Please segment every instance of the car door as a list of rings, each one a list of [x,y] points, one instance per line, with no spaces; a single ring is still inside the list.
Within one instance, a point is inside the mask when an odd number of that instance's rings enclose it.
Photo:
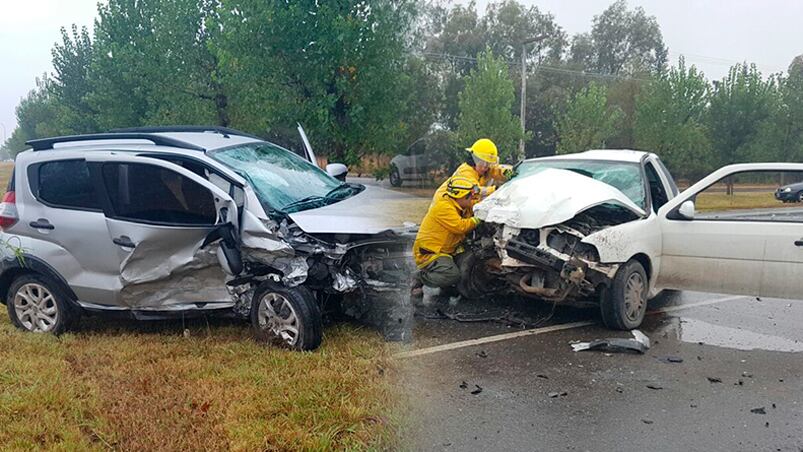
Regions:
[[[803,164],[742,164],[725,167],[713,173],[691,187],[658,210],[663,244],[661,267],[657,283],[662,288],[685,289],[733,294],[798,297],[802,286],[796,277],[803,268],[803,249],[795,244],[803,238],[803,214],[794,216],[795,210],[790,209],[780,212],[781,203],[773,204],[771,192],[776,188],[766,182],[773,180],[772,172],[803,172]],[[745,194],[737,201],[737,192]]]
[[[119,273],[115,246],[109,241],[94,241],[98,237],[106,237],[107,226],[98,193],[84,158],[74,157],[53,159],[47,154],[48,159],[32,163],[27,168],[28,190],[19,189],[17,195],[22,218],[20,235],[27,235],[36,241],[35,254],[61,275],[82,303],[100,303],[114,297],[114,289]]]
[[[109,241],[115,246],[119,272],[117,295],[114,300],[115,306],[139,310],[161,310],[222,307],[232,304],[225,285],[227,274],[240,267],[238,249],[210,246],[208,242],[225,235],[229,243],[237,236],[237,208],[231,197],[217,186],[189,170],[167,161],[116,153],[92,154],[87,159],[94,178],[104,190],[101,197],[108,235],[97,240]]]

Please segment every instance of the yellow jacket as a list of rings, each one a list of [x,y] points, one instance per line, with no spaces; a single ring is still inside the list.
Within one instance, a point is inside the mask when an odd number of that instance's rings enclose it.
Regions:
[[[486,197],[495,191],[496,187],[492,184],[495,182],[505,182],[506,178],[503,173],[507,166],[505,165],[493,165],[485,175],[480,176],[473,166],[463,162],[455,171],[451,177],[462,177],[471,181],[483,189],[481,197],[474,199],[474,204],[480,201],[482,197]],[[441,199],[446,192],[449,178],[436,190],[433,198],[433,202],[437,199]]]
[[[454,199],[445,195],[434,200],[423,220],[414,243],[413,250],[417,266],[423,268],[438,257],[446,255],[453,255],[460,244],[468,233],[476,227],[477,221],[473,217],[463,218],[464,212]]]

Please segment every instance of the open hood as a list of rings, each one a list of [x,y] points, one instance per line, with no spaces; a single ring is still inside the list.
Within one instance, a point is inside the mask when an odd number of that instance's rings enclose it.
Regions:
[[[607,184],[568,170],[556,169],[546,169],[538,173],[514,179],[500,187],[497,191],[474,207],[475,215],[483,221],[508,225],[512,227],[533,229],[559,224],[571,219],[579,213],[595,206],[608,203],[618,204],[633,212],[640,217],[646,216],[644,211],[619,190]]]
[[[395,230],[403,228],[403,224],[398,218],[398,212],[391,207],[392,201],[407,197],[406,195],[376,187],[366,186],[365,190],[351,197],[327,206],[293,213],[288,216],[304,231],[311,234],[320,233],[345,234],[375,234],[392,229]]]

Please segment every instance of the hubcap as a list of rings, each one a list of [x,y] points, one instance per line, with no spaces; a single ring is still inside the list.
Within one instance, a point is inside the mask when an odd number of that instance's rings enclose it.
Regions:
[[[13,303],[16,315],[19,321],[25,329],[35,332],[47,332],[52,330],[55,326],[58,319],[58,307],[54,297],[50,291],[42,285],[34,283],[29,283],[24,285],[16,292]]]
[[[629,277],[626,283],[624,292],[625,310],[627,316],[629,320],[634,321],[638,320],[641,312],[645,305],[645,288],[646,288],[644,280],[640,273],[634,272]]]
[[[276,293],[267,293],[261,299],[258,306],[258,320],[260,329],[269,332],[289,345],[294,346],[298,340],[299,332],[299,324],[297,315],[291,304],[283,295]]]

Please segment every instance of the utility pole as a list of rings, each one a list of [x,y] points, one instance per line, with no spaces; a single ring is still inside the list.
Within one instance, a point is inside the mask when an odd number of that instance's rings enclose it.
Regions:
[[[525,131],[526,113],[526,88],[527,78],[526,55],[526,45],[535,42],[539,42],[545,38],[545,35],[539,35],[535,37],[527,39],[521,42],[521,87],[520,118],[520,122],[522,131]],[[518,156],[518,160],[523,160],[525,157],[524,137],[519,140]]]

